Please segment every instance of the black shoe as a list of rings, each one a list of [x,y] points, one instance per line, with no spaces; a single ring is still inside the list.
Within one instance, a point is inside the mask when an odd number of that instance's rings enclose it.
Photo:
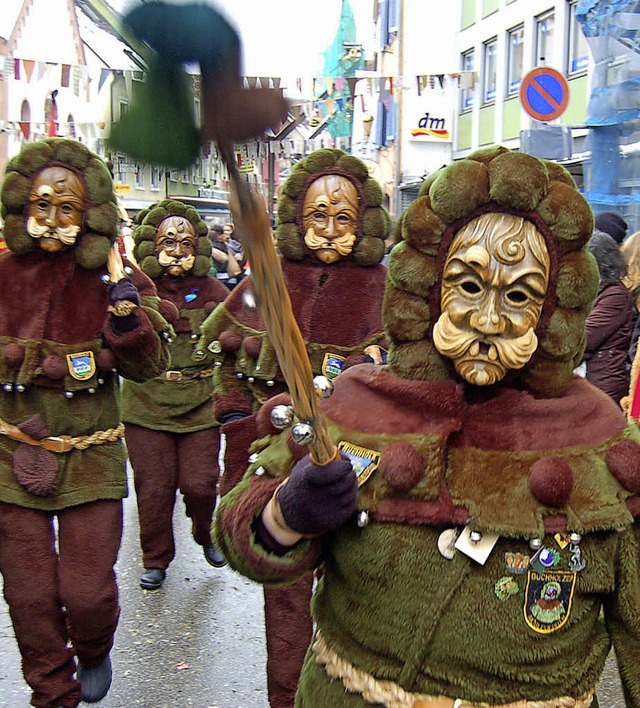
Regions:
[[[161,587],[166,577],[166,571],[163,569],[152,568],[145,570],[140,579],[140,585],[142,589],[149,590],[156,590]]]
[[[208,544],[203,547],[203,551],[205,558],[210,565],[214,567],[219,568],[223,567],[227,565],[227,561],[224,556],[218,548],[213,544]]]
[[[95,668],[84,668],[78,661],[77,670],[77,678],[81,684],[81,700],[88,703],[95,703],[103,699],[108,692],[112,681],[112,668],[110,658],[108,655],[104,662]]]

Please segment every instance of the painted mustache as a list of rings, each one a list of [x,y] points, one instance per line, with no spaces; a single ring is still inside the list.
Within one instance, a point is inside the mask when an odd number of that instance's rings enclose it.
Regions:
[[[192,268],[196,257],[192,254],[187,256],[177,258],[169,255],[165,251],[161,251],[158,256],[158,260],[161,266],[166,267],[177,265],[181,267],[185,270],[188,270]]]
[[[27,222],[27,231],[31,237],[36,238],[46,237],[56,239],[67,245],[73,245],[76,241],[80,226],[74,225],[70,225],[66,227],[58,227],[52,228],[48,226],[39,224],[35,217],[30,217]]]
[[[452,323],[448,313],[443,312],[434,328],[434,342],[440,354],[452,360],[459,374],[469,382],[479,385],[490,385],[504,377],[508,370],[520,369],[528,362],[537,348],[538,340],[533,328],[528,329],[522,336],[509,339],[490,336],[480,338],[474,331],[462,330]],[[487,369],[477,367],[478,359],[489,362],[492,366]]]
[[[329,239],[323,236],[318,236],[313,229],[308,229],[304,239],[307,246],[312,250],[325,249],[332,249],[337,251],[342,257],[350,254],[353,248],[356,238],[355,234],[346,234],[333,239]]]

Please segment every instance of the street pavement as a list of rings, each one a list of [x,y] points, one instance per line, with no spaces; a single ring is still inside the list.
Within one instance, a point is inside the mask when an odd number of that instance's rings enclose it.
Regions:
[[[174,517],[177,554],[169,569],[167,579],[161,590],[150,592],[141,590],[138,583],[141,572],[137,514],[133,486],[130,482],[131,495],[125,501],[125,531],[117,569],[122,611],[112,656],[114,674],[112,687],[106,698],[96,705],[101,708],[267,708],[263,619],[262,589],[228,568],[214,569],[206,563],[200,548],[191,539],[190,526],[179,496]],[[0,599],[0,704],[3,708],[28,708],[31,692],[22,679],[19,657],[6,604]],[[598,690],[600,708],[625,708],[614,658],[610,658]]]

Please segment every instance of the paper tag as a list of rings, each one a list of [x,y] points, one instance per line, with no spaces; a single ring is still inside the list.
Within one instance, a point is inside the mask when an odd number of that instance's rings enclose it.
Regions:
[[[497,542],[499,535],[492,533],[483,533],[481,540],[475,542],[470,539],[471,529],[467,526],[462,531],[455,544],[455,548],[482,565],[484,564]]]

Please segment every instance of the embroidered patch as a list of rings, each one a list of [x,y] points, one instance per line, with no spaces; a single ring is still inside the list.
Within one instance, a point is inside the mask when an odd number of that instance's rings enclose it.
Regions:
[[[499,600],[504,601],[518,592],[519,588],[517,581],[512,577],[502,577],[495,583],[494,590],[496,596]]]
[[[86,380],[92,377],[96,372],[96,366],[93,352],[88,351],[66,355],[67,362],[70,375],[77,380]]]
[[[576,573],[564,571],[548,571],[541,574],[531,569],[528,574],[524,606],[524,613],[526,624],[537,633],[546,634],[554,632],[561,628],[567,621],[570,614],[575,587]]]
[[[345,441],[340,441],[337,446],[339,450],[347,455],[351,462],[353,469],[356,473],[358,480],[358,486],[362,486],[379,466],[380,460],[380,452],[355,445]]]
[[[524,575],[530,563],[530,556],[519,552],[506,552],[505,557],[506,573],[513,575]]]
[[[345,358],[335,354],[325,353],[321,369],[324,375],[331,379],[336,378],[341,372],[344,364]]]

